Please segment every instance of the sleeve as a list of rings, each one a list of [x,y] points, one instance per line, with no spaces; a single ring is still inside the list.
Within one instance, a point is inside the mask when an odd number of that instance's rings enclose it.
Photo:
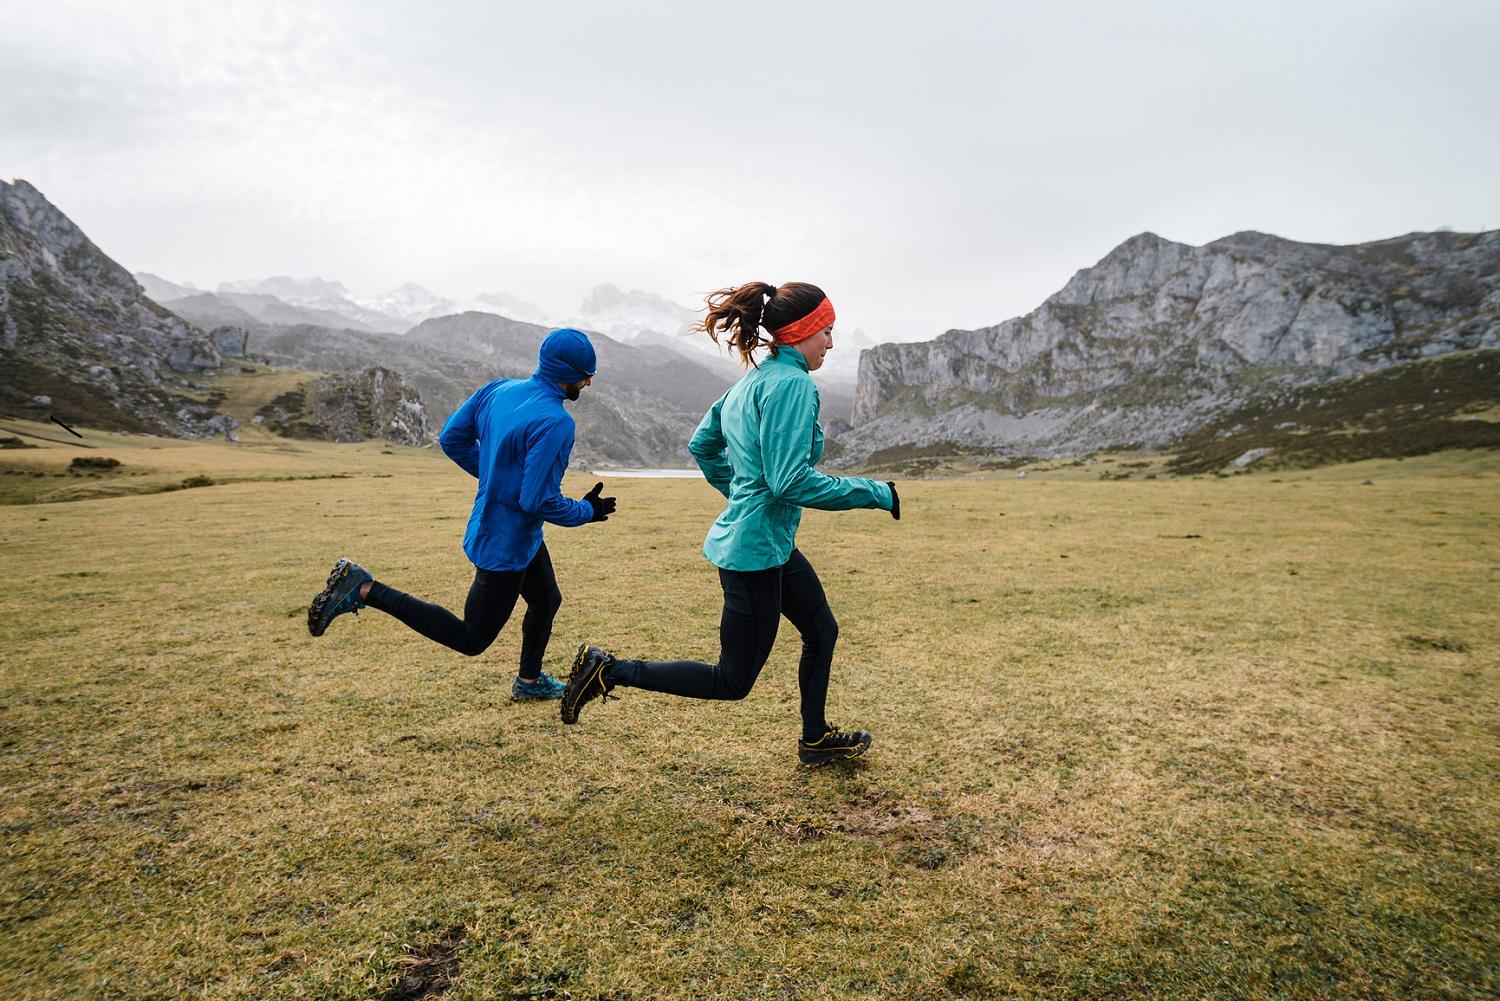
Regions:
[[[478,478],[480,453],[478,437],[476,413],[481,395],[485,393],[486,387],[471,395],[447,420],[440,433],[438,441],[441,449],[450,459],[472,476]]]
[[[722,395],[709,409],[695,431],[689,443],[689,449],[708,483],[727,497],[729,493],[734,470],[727,457],[727,443],[722,433],[721,414],[724,399]]]
[[[818,413],[817,389],[810,379],[787,381],[772,388],[762,403],[760,442],[766,482],[773,497],[778,501],[822,510],[845,510],[859,508],[890,510],[893,502],[888,484],[860,477],[833,477],[819,471],[811,464],[811,454]]]
[[[574,424],[567,418],[539,425],[528,434],[527,447],[518,502],[520,507],[526,514],[563,527],[575,527],[591,522],[594,508],[586,501],[569,499],[561,493],[561,482],[574,442]]]

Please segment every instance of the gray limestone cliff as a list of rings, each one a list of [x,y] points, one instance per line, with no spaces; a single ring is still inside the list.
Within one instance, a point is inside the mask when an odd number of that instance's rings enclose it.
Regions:
[[[227,429],[234,422],[192,398],[189,376],[218,369],[221,359],[212,341],[201,331],[150,300],[128,272],[102,252],[81,230],[28,182],[0,183],[0,406],[12,413],[27,413],[39,398],[51,401],[44,409],[95,426],[155,431],[188,436],[204,435]]]
[[[930,342],[880,345],[861,355],[852,432],[841,437],[841,463],[853,463],[895,446],[959,445],[1007,454],[1040,456],[1074,454],[1115,446],[1163,446],[1260,396],[1454,352],[1500,347],[1500,230],[1480,233],[1420,233],[1354,246],[1314,245],[1247,231],[1196,248],[1146,233],[1127,240],[1028,315],[978,330],[953,330]]]

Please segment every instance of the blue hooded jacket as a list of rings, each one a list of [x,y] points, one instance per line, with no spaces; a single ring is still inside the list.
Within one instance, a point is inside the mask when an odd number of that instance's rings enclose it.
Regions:
[[[499,379],[479,389],[448,418],[439,437],[440,448],[457,464],[478,479],[478,489],[464,540],[464,551],[476,568],[499,571],[523,570],[541,546],[543,521],[571,528],[591,522],[593,509],[586,501],[565,498],[559,487],[574,444],[575,422],[563,405],[564,394],[560,384],[580,381],[595,374],[596,354],[585,333],[566,327],[551,332],[540,346],[537,371],[528,379]]]

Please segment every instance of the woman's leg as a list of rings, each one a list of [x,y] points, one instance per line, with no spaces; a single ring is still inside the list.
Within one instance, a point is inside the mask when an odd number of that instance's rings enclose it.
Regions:
[[[799,682],[804,739],[815,740],[826,731],[825,707],[832,657],[838,636],[838,626],[816,572],[799,550],[794,550],[790,559],[783,567],[782,584],[782,613],[798,630],[802,639],[802,651],[799,666]]]
[[[527,606],[522,625],[519,677],[525,680],[534,680],[540,677],[543,659],[550,637],[554,618],[562,602],[562,596],[557,586],[554,572],[547,548],[544,542],[525,571],[520,586],[520,594]]]
[[[478,569],[468,594],[462,621],[441,606],[426,602],[376,581],[370,584],[365,601],[369,606],[387,612],[426,637],[468,656],[479,655],[492,643],[511,614],[521,587],[524,571],[490,571]]]
[[[695,698],[719,700],[741,700],[748,694],[770,654],[778,630],[782,594],[782,568],[745,572],[719,569],[724,598],[721,620],[721,655],[716,665],[690,661],[656,662],[617,659],[608,672],[606,683]]]

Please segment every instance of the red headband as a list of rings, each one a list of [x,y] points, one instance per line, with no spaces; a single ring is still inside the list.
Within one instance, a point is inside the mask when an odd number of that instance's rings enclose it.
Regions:
[[[793,322],[771,332],[776,342],[782,344],[794,344],[806,339],[834,323],[835,313],[830,301],[825,297],[811,313]]]

